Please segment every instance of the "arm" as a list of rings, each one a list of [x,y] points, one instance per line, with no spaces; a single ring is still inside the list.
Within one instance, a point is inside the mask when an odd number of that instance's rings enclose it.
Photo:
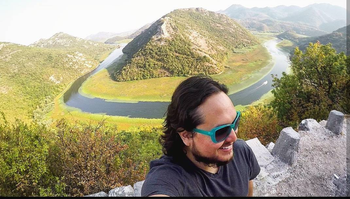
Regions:
[[[148,196],[150,197],[169,197],[171,196],[160,194],[157,194],[153,195]]]
[[[248,184],[248,195],[246,196],[253,196],[253,180],[250,180]]]

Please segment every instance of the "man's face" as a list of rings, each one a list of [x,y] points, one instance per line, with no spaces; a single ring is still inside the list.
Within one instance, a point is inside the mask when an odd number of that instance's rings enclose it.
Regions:
[[[188,151],[189,155],[193,157],[196,161],[204,163],[208,165],[212,165],[213,164],[219,166],[228,163],[233,157],[233,143],[237,140],[236,133],[232,130],[230,135],[223,141],[218,143],[214,143],[209,136],[198,133],[194,136]],[[198,107],[198,111],[203,116],[204,122],[196,127],[197,128],[208,131],[218,126],[226,124],[231,124],[234,120],[236,116],[236,111],[230,99],[225,93],[221,92],[211,96],[206,99],[203,104]]]

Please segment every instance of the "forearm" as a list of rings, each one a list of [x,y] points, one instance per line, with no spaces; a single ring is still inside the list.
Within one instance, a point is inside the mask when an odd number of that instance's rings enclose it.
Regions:
[[[253,196],[253,182],[251,179],[248,184],[248,195],[246,196]]]

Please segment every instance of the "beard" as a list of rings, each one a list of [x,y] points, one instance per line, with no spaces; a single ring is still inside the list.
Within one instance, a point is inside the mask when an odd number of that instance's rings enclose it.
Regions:
[[[196,161],[199,162],[203,163],[210,167],[217,167],[222,166],[227,164],[233,159],[234,153],[234,148],[233,150],[233,154],[230,159],[223,161],[218,160],[218,157],[206,157],[201,154],[200,153],[197,149],[195,145],[194,146],[192,152],[193,155]]]

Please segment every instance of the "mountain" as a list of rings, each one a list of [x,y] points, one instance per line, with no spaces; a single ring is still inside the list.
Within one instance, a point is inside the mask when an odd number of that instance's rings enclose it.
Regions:
[[[227,15],[232,18],[237,20],[245,27],[253,31],[278,33],[283,32],[288,30],[292,30],[299,34],[310,36],[318,36],[330,33],[333,31],[346,25],[346,9],[341,7],[328,4],[312,4],[306,7],[290,6],[283,6],[259,8],[256,7],[252,8],[248,8],[234,4],[225,10],[219,12]]]
[[[307,6],[302,9],[283,19],[285,21],[304,23],[318,27],[323,24],[332,23],[332,22],[342,20],[343,22],[342,26],[345,26],[346,15],[346,11],[345,8],[328,4],[314,4]]]
[[[65,89],[72,81],[96,68],[103,59],[117,47],[114,45],[109,45],[98,42],[93,42],[73,37],[63,33],[59,33],[46,40],[41,40],[29,46],[0,42],[0,71],[1,75],[0,82],[0,112],[4,112],[8,120],[12,122],[17,118],[28,121],[42,117],[52,106],[52,99]]]
[[[96,41],[97,42],[101,42],[103,43],[108,39],[115,36],[122,35],[124,36],[130,34],[130,32],[117,33],[109,32],[97,32],[99,33],[88,35],[90,36],[85,37],[86,40]]]
[[[150,27],[151,24],[147,24],[145,25],[139,29],[134,32],[129,32],[129,34],[121,35],[117,35],[113,37],[109,37],[104,43],[109,44],[114,44],[118,42],[119,41],[127,39],[133,39],[140,34],[145,30]]]
[[[227,16],[223,14],[213,12],[200,8],[191,8],[189,9],[177,9],[167,14],[155,22],[147,29],[135,38],[123,48],[123,53],[127,55],[127,60],[125,66],[120,70],[115,71],[114,76],[117,81],[122,81],[135,80],[171,76],[181,76],[192,75],[201,73],[206,74],[217,74],[223,71],[224,68],[223,63],[229,54],[236,50],[256,45],[260,42],[250,32],[235,21]]]
[[[75,37],[65,33],[59,32],[61,33],[57,33],[48,39],[42,39],[28,46],[44,48],[56,49],[60,49],[73,51],[77,51],[84,54],[88,55],[92,57],[96,60],[102,61],[106,56],[106,55],[100,53],[102,53],[108,51],[117,47],[112,45],[107,45],[103,43],[87,40],[81,38]],[[103,59],[101,59],[101,56],[103,56]]]
[[[300,50],[304,51],[311,41],[313,43],[319,42],[324,45],[331,43],[333,48],[337,51],[337,53],[343,52],[348,55],[349,55],[350,51],[350,49],[347,49],[347,42],[350,41],[350,36],[348,31],[350,27],[349,28],[350,25],[349,25],[332,32],[333,33],[328,34],[317,37],[305,38],[299,41],[298,44]]]

